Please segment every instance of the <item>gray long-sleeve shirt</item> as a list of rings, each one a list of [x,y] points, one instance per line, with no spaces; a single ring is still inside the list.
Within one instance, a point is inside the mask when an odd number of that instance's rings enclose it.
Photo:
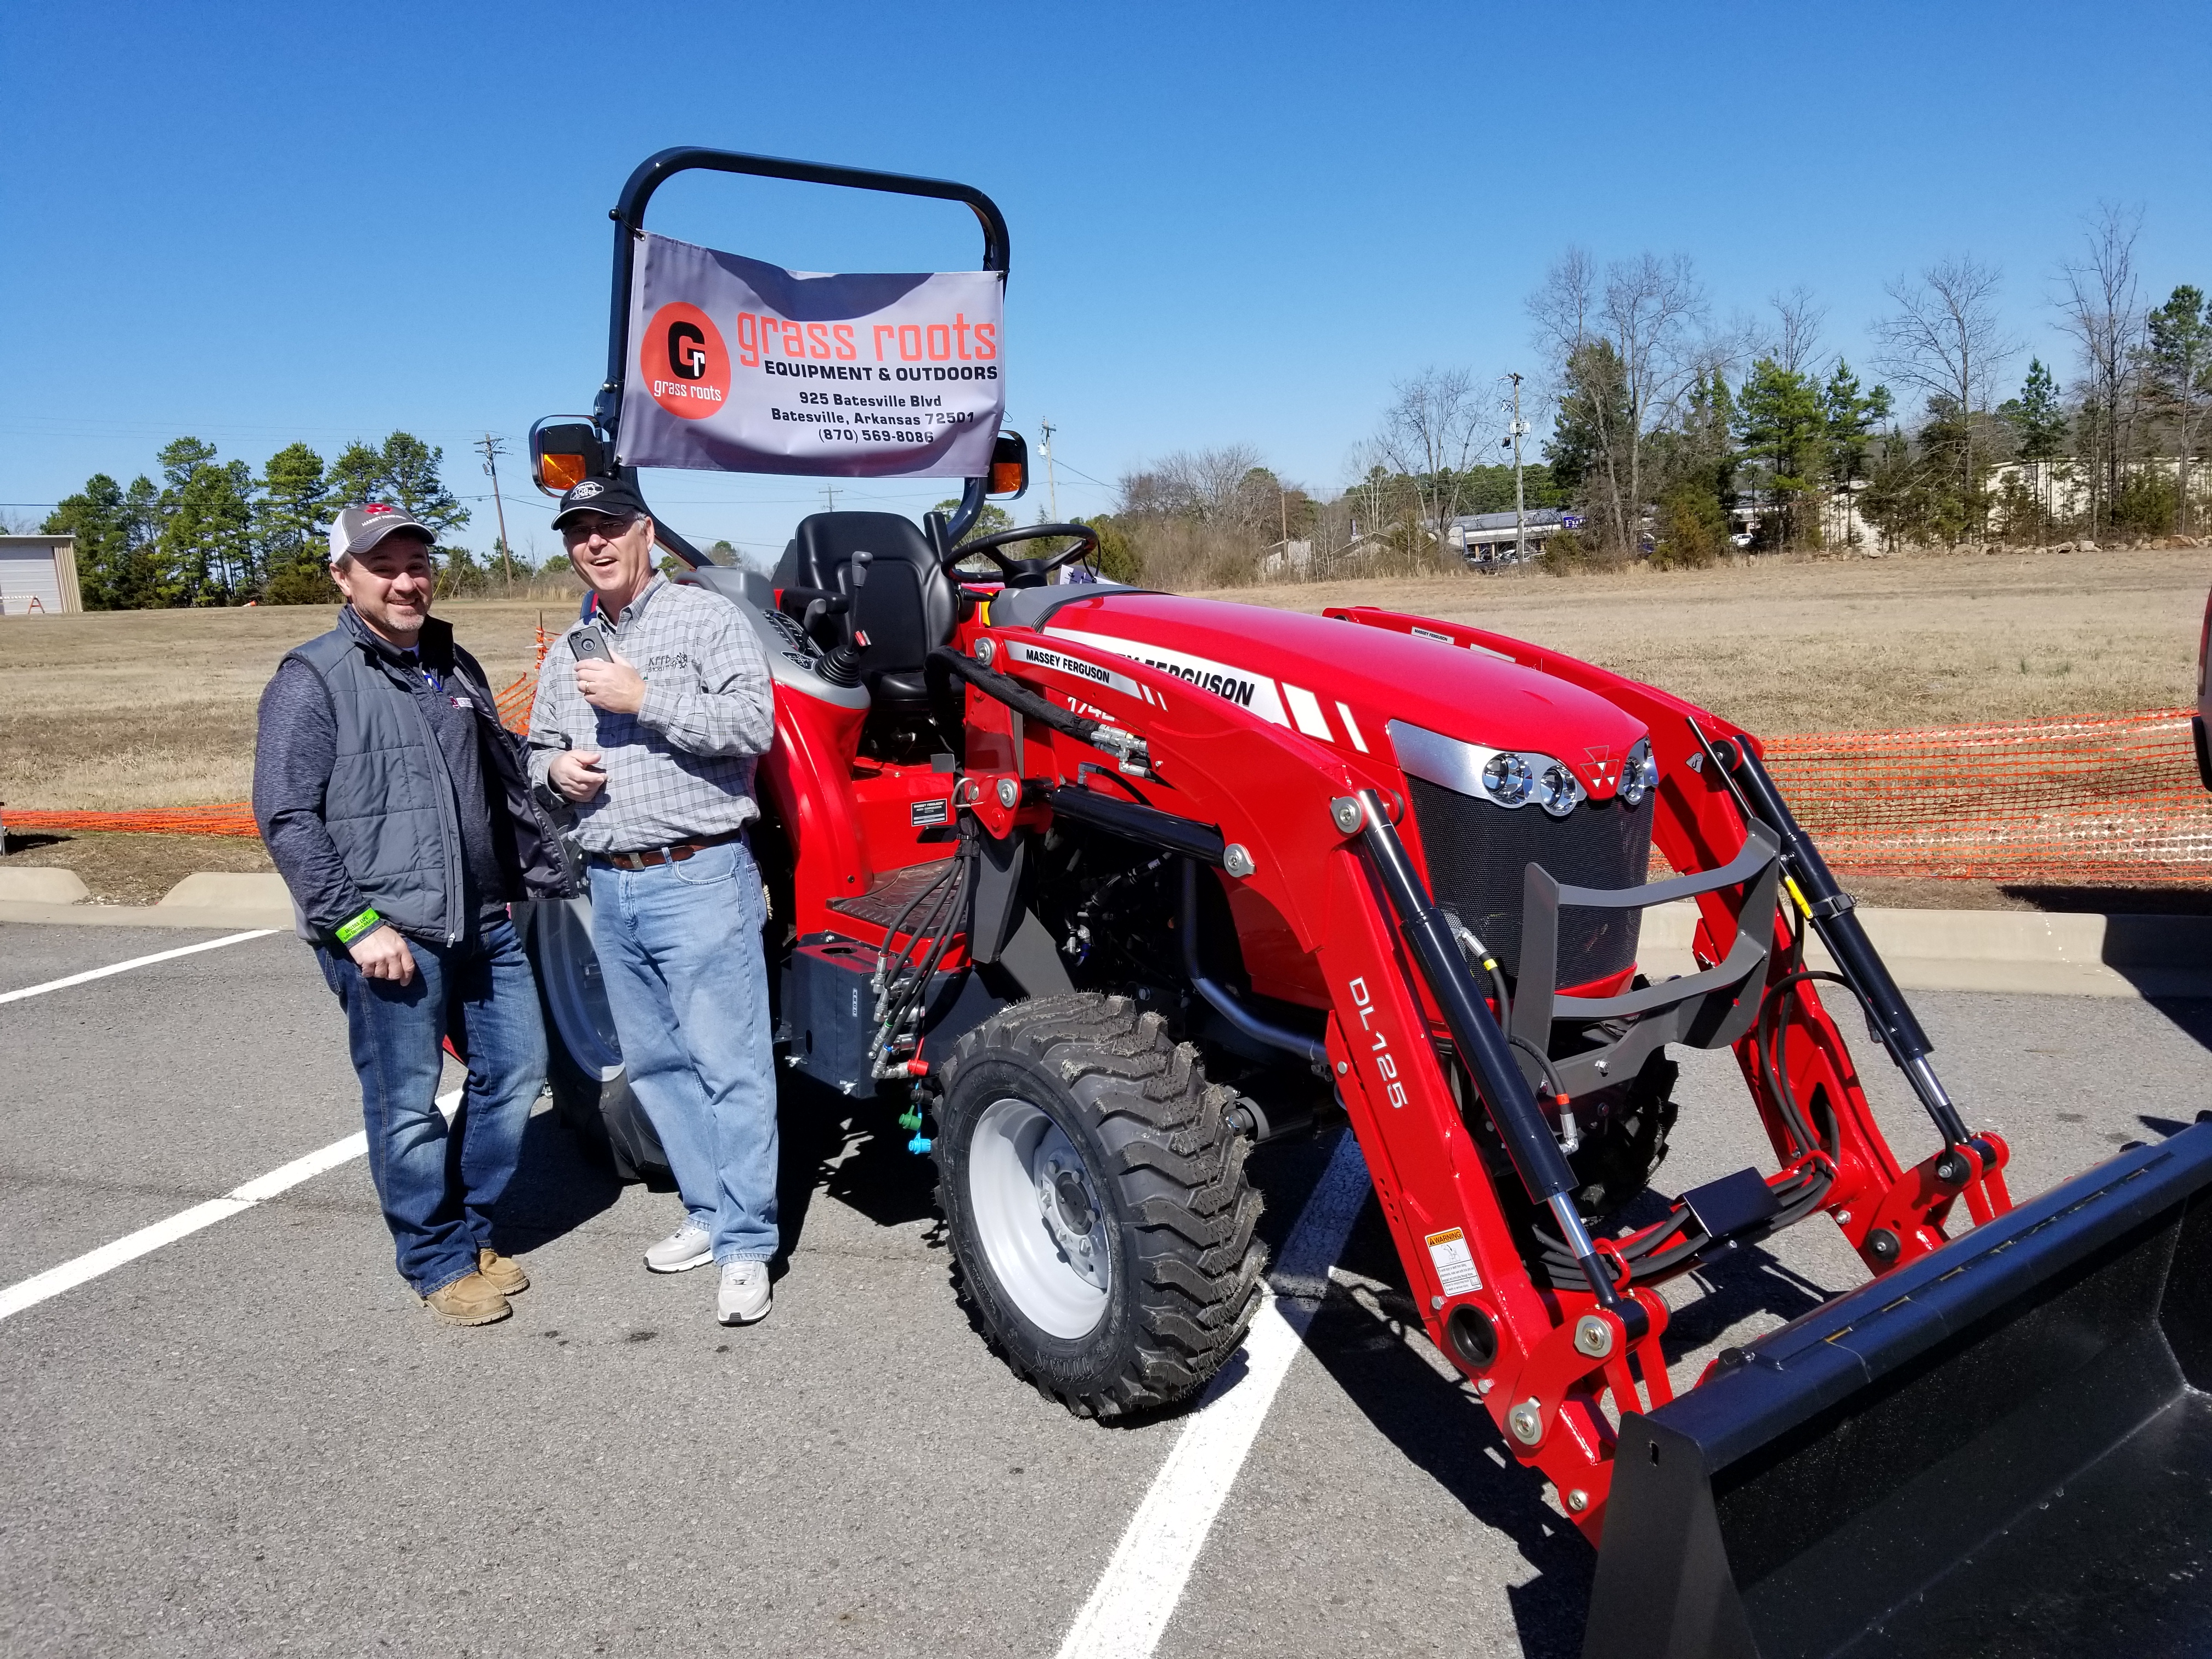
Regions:
[[[752,794],[755,760],[773,741],[773,697],[769,672],[757,637],[732,604],[702,588],[675,585],[658,574],[612,624],[580,620],[551,646],[540,674],[530,725],[530,770],[532,785],[545,787],[551,759],[568,749],[599,749],[608,781],[598,795],[577,806],[576,842],[586,854],[639,851],[733,831],[759,815]],[[571,636],[591,626],[602,629],[615,652],[636,669],[647,684],[643,707],[634,715],[599,709],[586,702],[576,687]]]

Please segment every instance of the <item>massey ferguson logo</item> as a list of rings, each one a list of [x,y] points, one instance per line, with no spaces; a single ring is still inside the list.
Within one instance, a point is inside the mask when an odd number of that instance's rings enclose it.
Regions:
[[[1608,744],[1586,747],[1584,753],[1590,763],[1594,775],[1599,782],[1607,781],[1610,773],[1618,773],[1618,764],[1611,761],[1611,751]]]

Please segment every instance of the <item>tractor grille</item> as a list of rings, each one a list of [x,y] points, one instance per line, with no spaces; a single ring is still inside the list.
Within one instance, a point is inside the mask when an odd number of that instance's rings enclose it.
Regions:
[[[1650,859],[1650,804],[1631,809],[1616,799],[1585,801],[1565,818],[1553,818],[1534,805],[1510,810],[1409,775],[1407,781],[1437,902],[1454,909],[1493,951],[1509,976],[1518,976],[1525,866],[1536,862],[1563,884],[1619,890],[1644,884]],[[1566,908],[1560,912],[1558,984],[1570,988],[1618,973],[1635,962],[1641,913]]]

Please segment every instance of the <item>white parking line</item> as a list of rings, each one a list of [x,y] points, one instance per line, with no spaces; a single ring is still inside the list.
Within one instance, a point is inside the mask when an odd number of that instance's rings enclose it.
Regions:
[[[1243,1348],[1243,1372],[1224,1371],[1208,1389],[1170,1454],[1059,1650],[1059,1659],[1149,1659],[1183,1593],[1188,1577],[1304,1337],[1340,1251],[1370,1187],[1356,1137],[1346,1129],[1287,1240],[1272,1278],[1276,1287],[1255,1319]]]
[[[263,937],[276,933],[276,929],[256,929],[121,962],[24,988],[0,994],[0,1004],[5,1004],[179,957]]]
[[[366,1154],[366,1133],[358,1132],[240,1185],[224,1196],[196,1206],[0,1291],[0,1321],[6,1318],[276,1195],[324,1172]],[[463,1091],[457,1089],[438,1097],[437,1106],[451,1119]]]

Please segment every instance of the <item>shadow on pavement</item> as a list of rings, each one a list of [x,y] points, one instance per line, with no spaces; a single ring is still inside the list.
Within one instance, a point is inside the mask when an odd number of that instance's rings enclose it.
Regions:
[[[935,1164],[930,1158],[907,1151],[908,1134],[896,1125],[902,1098],[888,1092],[871,1100],[848,1097],[811,1079],[787,1073],[779,1086],[779,1219],[784,1259],[797,1253],[815,1197],[825,1193],[882,1226],[935,1219]]]
[[[2212,1050],[2212,999],[2195,997],[2148,996],[2144,1000],[2201,1047]],[[2126,975],[2127,969],[2122,967],[2115,970]]]
[[[615,1205],[623,1184],[608,1168],[588,1158],[550,1109],[535,1114],[526,1125],[516,1175],[495,1210],[502,1249],[511,1251],[533,1249],[577,1228]]]
[[[1595,1554],[1571,1524],[1545,1502],[1546,1481],[1510,1457],[1492,1421],[1471,1389],[1442,1376],[1407,1345],[1405,1333],[1420,1331],[1410,1299],[1405,1296],[1396,1253],[1376,1204],[1369,1200],[1340,1262],[1346,1271],[1397,1287],[1382,1299],[1382,1313],[1371,1312],[1340,1287],[1333,1287],[1306,1335],[1307,1348],[1358,1407],[1407,1460],[1438,1483],[1477,1520],[1510,1539],[1537,1576],[1507,1590],[1522,1651],[1530,1659],[1570,1659],[1579,1652]]]

